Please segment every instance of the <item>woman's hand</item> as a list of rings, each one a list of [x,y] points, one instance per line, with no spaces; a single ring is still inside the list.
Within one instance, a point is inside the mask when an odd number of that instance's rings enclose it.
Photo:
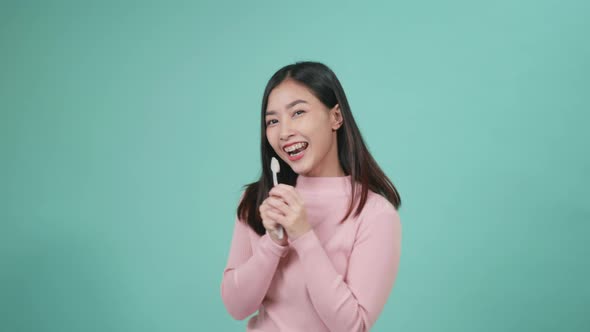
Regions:
[[[283,184],[279,184],[270,190],[269,196],[264,202],[272,208],[265,211],[268,217],[275,222],[283,226],[286,234],[292,240],[294,240],[311,230],[311,226],[307,219],[304,203],[302,199],[293,186]]]
[[[263,225],[269,235],[274,242],[285,247],[288,243],[288,235],[283,231],[283,238],[279,239],[277,235],[277,230],[280,225],[275,219],[274,215],[278,215],[282,212],[272,207],[269,203],[269,200],[273,198],[269,197],[263,201],[259,208],[260,214],[262,219]]]

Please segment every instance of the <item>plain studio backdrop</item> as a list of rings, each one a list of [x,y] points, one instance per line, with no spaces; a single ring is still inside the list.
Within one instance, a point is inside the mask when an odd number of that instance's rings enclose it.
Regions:
[[[325,62],[339,75],[369,149],[401,192],[403,234],[401,263],[394,289],[373,331],[590,331],[590,275],[590,194],[590,78],[590,1],[453,1],[362,1],[206,1],[162,2],[2,1],[0,13],[0,331],[244,331],[246,322],[232,320],[221,302],[220,284],[231,240],[236,207],[243,185],[256,179],[259,173],[259,115],[264,85],[281,66],[304,59]]]

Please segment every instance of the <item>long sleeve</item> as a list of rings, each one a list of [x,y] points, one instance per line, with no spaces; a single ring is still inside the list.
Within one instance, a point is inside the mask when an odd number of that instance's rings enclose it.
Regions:
[[[236,218],[230,251],[226,267],[224,271],[221,286],[221,294],[225,307],[234,319],[243,320],[258,309],[267,292],[280,259],[287,251],[287,247],[276,244],[267,234],[260,237],[244,223]],[[255,238],[257,242],[254,246],[254,252],[251,245],[250,237]]]
[[[291,245],[297,252],[303,265],[305,282],[313,305],[326,326],[332,331],[368,331],[377,319],[384,306],[391,291],[397,274],[401,250],[401,225],[398,212],[391,206],[380,208],[363,220],[357,232],[354,245],[350,256],[346,276],[339,275],[322,246],[315,232],[312,230],[292,242]]]

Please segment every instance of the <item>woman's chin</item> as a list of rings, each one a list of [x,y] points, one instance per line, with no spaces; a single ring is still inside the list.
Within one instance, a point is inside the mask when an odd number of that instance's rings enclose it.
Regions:
[[[302,167],[299,165],[290,165],[292,169],[296,174],[301,175],[305,175],[309,172],[308,171],[306,168]]]
[[[311,159],[313,159],[311,155],[306,155],[308,156],[302,156],[304,157],[294,161],[292,160],[284,160],[287,164],[296,174],[306,176],[310,173],[312,169],[311,164]]]
[[[310,168],[304,167],[299,167],[297,168],[293,168],[293,171],[299,175],[306,176],[310,176],[311,170]]]

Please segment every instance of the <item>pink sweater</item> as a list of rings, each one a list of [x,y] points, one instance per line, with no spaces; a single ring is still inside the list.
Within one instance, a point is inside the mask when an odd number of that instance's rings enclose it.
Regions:
[[[351,216],[342,223],[338,223],[347,211],[350,197],[350,176],[340,177],[309,177],[299,176],[295,187],[304,200],[308,219],[313,229],[285,246],[278,245],[266,234],[260,237],[243,222],[236,220],[227,266],[223,274],[221,293],[224,304],[233,318],[241,320],[258,311],[249,321],[247,331],[368,331],[377,319],[384,306],[391,291],[397,274],[401,251],[401,225],[398,212],[385,198],[371,191],[364,209],[358,217]]]

